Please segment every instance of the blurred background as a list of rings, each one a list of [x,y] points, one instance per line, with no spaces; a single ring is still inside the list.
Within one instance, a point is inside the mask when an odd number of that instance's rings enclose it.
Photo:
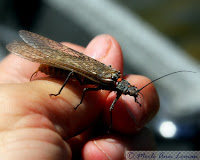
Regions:
[[[197,72],[196,74],[190,73],[179,73],[165,78],[154,83],[159,93],[161,106],[157,116],[148,124],[148,128],[153,132],[156,140],[158,150],[200,150],[200,144],[199,136],[200,132],[200,97],[200,86],[199,82],[200,78],[199,72],[200,68],[199,62],[200,58],[200,0],[143,0],[139,1],[135,0],[72,0],[36,0],[32,1],[22,0],[0,0],[0,57],[1,59],[9,53],[4,46],[14,40],[20,39],[17,32],[22,29],[28,30],[42,35],[57,41],[67,41],[84,46],[88,44],[92,38],[99,34],[110,34],[117,39],[121,46],[124,56],[124,74],[141,74],[146,76],[153,80],[165,74],[180,70],[188,70]]]

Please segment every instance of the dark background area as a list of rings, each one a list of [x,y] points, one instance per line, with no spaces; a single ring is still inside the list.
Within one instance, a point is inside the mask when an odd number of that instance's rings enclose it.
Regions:
[[[32,1],[20,0],[0,0],[0,53],[1,59],[9,52],[5,49],[5,45],[15,40],[20,39],[18,35],[18,30],[28,30],[42,35],[57,41],[67,41],[84,46],[86,46],[94,36],[100,33],[100,31],[94,32],[90,25],[80,26],[81,20],[74,18],[73,12],[66,14],[58,7],[60,5],[53,5],[46,0],[36,0]],[[171,43],[176,45],[189,55],[187,56],[194,60],[194,64],[198,66],[197,69],[199,69],[200,50],[200,5],[199,0],[185,0],[181,1],[177,0],[172,1],[144,0],[140,1],[120,0],[112,1],[114,8],[116,2],[119,10],[127,10],[130,15],[132,13],[138,15],[139,19],[150,25],[157,32],[151,32],[154,34],[160,33],[162,36],[167,38]],[[148,126],[152,131],[157,142],[158,150],[199,150],[200,146],[199,135],[200,131],[199,108],[200,106],[197,100],[199,96],[196,92],[190,92],[185,88],[192,88],[191,82],[188,82],[189,84],[183,88],[179,87],[175,90],[186,92],[191,96],[187,96],[190,101],[186,107],[193,111],[189,114],[182,114],[183,109],[178,108],[176,114],[172,116],[169,110],[173,110],[177,106],[170,106],[169,101],[174,98],[165,90],[170,90],[170,86],[168,84],[164,85],[158,83],[158,90],[161,100],[161,109],[157,116]],[[126,60],[131,58],[126,58],[129,55],[127,50],[131,50],[132,49],[125,47],[129,40],[124,38],[121,39],[116,36],[123,37],[124,31],[120,31],[115,28],[112,30],[116,30],[116,35],[106,31],[106,29],[103,33],[111,34],[121,42],[123,51],[128,53],[126,54],[125,59],[125,73],[135,73],[144,74],[150,76],[154,79],[158,77],[154,76],[157,72],[152,70],[148,70],[149,66],[143,69],[139,66],[132,67],[133,64]],[[172,122],[168,124],[174,124],[176,134],[174,136],[168,137],[163,136],[160,130],[161,122]],[[104,7],[102,11],[101,10],[103,16],[105,10],[109,10],[113,9]],[[82,8],[78,6],[73,10],[77,10],[77,14]],[[94,26],[100,19],[96,18],[94,22]],[[173,80],[177,78],[179,80],[178,83],[184,79],[175,77]],[[62,3],[62,1],[56,1],[53,3]],[[190,75],[189,79],[191,80],[194,75]],[[119,16],[119,27],[121,25]],[[116,13],[111,16],[118,16]],[[168,63],[170,68],[173,65]],[[107,25],[102,23],[102,27]],[[132,36],[127,33],[127,37]],[[147,45],[145,41],[143,46]],[[163,75],[162,71],[159,75]],[[92,11],[94,9],[95,5],[91,10]],[[112,22],[107,26],[112,25]],[[167,126],[172,127],[172,131],[174,126]],[[157,68],[161,68],[159,65]]]

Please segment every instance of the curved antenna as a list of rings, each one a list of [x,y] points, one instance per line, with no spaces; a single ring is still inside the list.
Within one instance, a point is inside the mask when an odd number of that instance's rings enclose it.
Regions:
[[[182,71],[176,71],[165,75],[158,78],[154,80],[142,87],[143,88],[138,89],[138,92],[145,88],[146,87],[154,82],[167,76],[181,72],[188,72],[197,73],[192,71],[180,70]]]

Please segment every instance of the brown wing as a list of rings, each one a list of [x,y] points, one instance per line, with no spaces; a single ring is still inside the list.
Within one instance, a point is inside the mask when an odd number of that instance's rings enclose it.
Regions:
[[[120,71],[119,71],[107,66],[104,64],[94,59],[76,51],[59,43],[54,41],[47,38],[31,32],[22,30],[19,33],[22,38],[25,42],[17,41],[7,45],[7,49],[11,52],[22,57],[31,61],[37,62],[43,64],[49,65],[54,67],[61,68],[67,70],[74,71],[74,72],[94,81],[100,83],[107,83],[112,82],[111,77],[115,74],[120,74]]]

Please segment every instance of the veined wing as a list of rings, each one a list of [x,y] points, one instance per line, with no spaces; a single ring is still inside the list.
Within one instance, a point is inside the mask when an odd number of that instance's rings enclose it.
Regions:
[[[111,77],[115,74],[120,74],[119,71],[107,66],[104,64],[94,59],[76,51],[59,43],[34,33],[26,31],[22,30],[24,31],[20,31],[20,35],[25,42],[17,41],[8,45],[7,47],[9,51],[20,56],[29,60],[37,62],[55,67],[64,69],[74,71],[74,72],[99,83],[109,83],[111,80],[112,82]]]
[[[34,48],[39,50],[43,52],[44,50],[44,54],[53,56],[55,55],[51,53],[54,52],[51,50],[60,51],[55,54],[57,55],[65,55],[65,53],[70,54],[73,56],[80,57],[81,55],[85,56],[83,54],[68,47],[63,45],[62,44],[47,38],[38,34],[24,30],[20,30],[19,33],[20,37],[28,44]]]

